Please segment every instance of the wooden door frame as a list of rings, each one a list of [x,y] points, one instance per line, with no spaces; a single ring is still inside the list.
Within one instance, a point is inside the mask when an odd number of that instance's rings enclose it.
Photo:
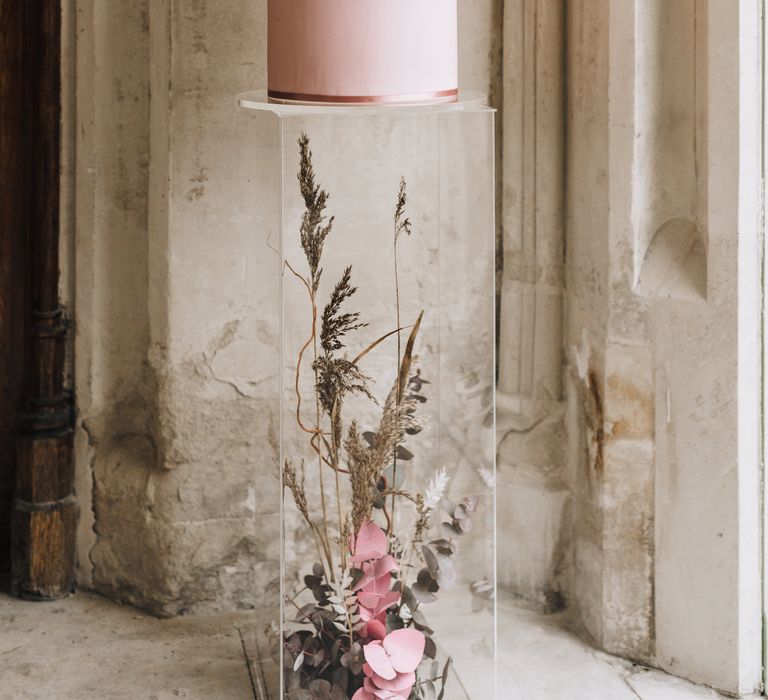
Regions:
[[[22,212],[17,218],[13,255],[24,262],[23,287],[11,290],[23,312],[18,319],[24,352],[21,402],[16,403],[17,397],[1,397],[18,405],[16,428],[16,476],[11,521],[12,591],[24,598],[45,600],[61,597],[73,590],[78,509],[74,494],[73,437],[73,401],[64,384],[66,353],[67,326],[59,299],[60,170],[61,156],[61,0],[0,0],[0,71],[11,85],[23,84],[24,119],[17,126],[19,133],[5,141],[15,158],[0,162],[2,168],[18,167],[19,184],[15,205]],[[21,64],[24,75],[16,74]]]
[[[25,42],[21,41],[26,23],[24,3],[0,0],[0,572],[6,573],[10,570],[11,515],[16,467],[15,446],[18,411],[23,395],[25,326],[27,315],[27,236],[29,207],[24,204],[29,198],[29,162],[26,156],[30,134],[26,128],[27,108]]]

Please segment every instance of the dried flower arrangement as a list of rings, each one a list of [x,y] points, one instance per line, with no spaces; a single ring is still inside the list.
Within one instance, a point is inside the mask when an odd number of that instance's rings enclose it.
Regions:
[[[314,505],[306,483],[306,460],[283,462],[283,483],[314,542],[318,560],[307,568],[303,588],[290,595],[284,591],[286,605],[295,608],[296,615],[281,638],[285,694],[292,700],[436,700],[444,698],[452,660],[438,661],[438,648],[421,607],[435,601],[440,590],[449,590],[458,582],[453,557],[458,553],[458,541],[470,528],[479,499],[467,497],[457,504],[447,499],[449,476],[445,468],[437,470],[423,493],[405,490],[403,475],[415,455],[403,444],[424,429],[417,408],[427,402],[427,381],[416,366],[415,346],[424,315],[423,311],[407,328],[401,324],[400,284],[397,255],[400,238],[413,232],[406,214],[407,188],[403,178],[397,193],[393,220],[395,328],[350,357],[347,353],[349,337],[367,327],[359,313],[342,310],[358,291],[352,284],[352,266],[346,268],[321,312],[319,297],[324,246],[335,223],[326,213],[329,196],[316,181],[308,136],[299,138],[300,159],[299,184],[305,208],[301,218],[300,241],[308,267],[303,274],[286,261],[286,267],[306,291],[312,319],[308,337],[298,352],[295,371],[296,424],[317,464],[316,481],[320,503]],[[390,338],[397,345],[395,381],[383,403],[376,431],[362,431],[356,420],[345,420],[345,400],[354,395],[375,401],[370,388],[371,380],[360,367],[363,360]],[[399,531],[394,513],[399,502],[405,502],[413,512],[407,532]],[[312,371],[313,400],[308,410],[302,396],[302,372]],[[471,589],[475,597],[492,596],[492,586],[482,582]],[[433,526],[442,529],[439,538],[428,539]],[[342,493],[351,492],[345,503]]]

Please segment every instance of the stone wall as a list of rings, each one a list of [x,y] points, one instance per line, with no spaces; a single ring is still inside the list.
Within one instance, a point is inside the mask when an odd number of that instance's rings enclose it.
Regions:
[[[533,607],[543,611],[559,610],[565,603],[569,531],[567,524],[570,500],[564,448],[565,438],[562,368],[564,229],[564,5],[548,0],[523,0],[505,3],[503,144],[502,179],[503,272],[501,278],[498,407],[498,475],[499,527],[504,533],[505,548],[499,560],[500,584]]]
[[[263,592],[278,573],[277,386],[277,258],[263,212],[270,211],[269,151],[256,122],[237,109],[235,94],[266,85],[266,3],[229,0],[133,0],[126,2],[71,0],[68,15],[69,85],[66,129],[73,152],[67,157],[71,231],[66,246],[65,292],[77,323],[76,356],[78,493],[82,503],[79,573],[81,584],[163,615],[227,609],[266,603]],[[496,0],[461,1],[461,87],[497,94],[501,3]]]
[[[758,51],[742,39],[757,18],[720,0],[566,0],[461,0],[461,86],[488,92],[499,107],[498,220],[500,250],[499,446],[500,580],[505,589],[542,611],[567,607],[572,625],[597,646],[733,692],[754,690],[759,679],[757,393],[757,319],[759,281],[756,213],[743,207],[757,173],[747,170],[758,149],[738,136],[758,101],[749,84]],[[64,296],[77,327],[76,354],[78,492],[82,506],[79,571],[81,584],[164,615],[264,604],[262,592],[277,573],[276,256],[269,237],[270,158],[255,121],[238,111],[233,96],[265,84],[265,3],[224,0],[69,0],[65,24],[65,99]]]
[[[757,197],[759,182],[754,170],[756,130],[739,132],[756,119],[758,100],[756,43],[743,33],[754,11],[717,2],[615,1],[572,0],[568,3],[567,244],[566,267],[566,380],[569,468],[573,495],[571,613],[574,622],[601,648],[733,692],[753,692],[759,683],[758,548],[753,533],[758,531],[757,344],[759,283]]]
[[[570,625],[597,647],[733,692],[751,692],[758,685],[759,601],[757,399],[759,293],[756,149],[759,94],[754,8],[745,3],[740,13],[720,2],[603,0],[505,2],[503,152],[503,262],[499,362],[499,524],[506,542],[500,557],[500,583],[526,604],[545,611],[565,606]]]

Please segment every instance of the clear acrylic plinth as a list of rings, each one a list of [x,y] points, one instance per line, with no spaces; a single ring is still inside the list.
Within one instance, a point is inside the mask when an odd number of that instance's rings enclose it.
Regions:
[[[425,657],[416,669],[411,698],[435,698],[444,687],[444,700],[489,700],[496,695],[494,340],[495,314],[494,113],[478,94],[464,94],[454,103],[389,106],[322,106],[269,102],[263,92],[239,96],[240,105],[251,112],[254,137],[261,140],[258,187],[270,189],[273,206],[263,213],[269,229],[262,233],[281,256],[281,460],[283,480],[280,663],[283,670],[281,698],[303,698],[311,685],[320,698],[331,687],[331,698],[371,698],[367,690],[385,682],[366,661],[376,650],[378,669],[401,662],[394,684],[408,685],[411,659],[396,661],[403,634],[383,639],[402,627],[425,644]],[[301,140],[305,138],[303,193],[300,188]],[[310,149],[313,180],[307,178]]]

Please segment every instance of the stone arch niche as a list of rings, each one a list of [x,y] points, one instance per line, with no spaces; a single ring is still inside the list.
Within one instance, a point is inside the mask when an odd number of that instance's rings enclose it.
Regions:
[[[653,235],[639,268],[636,284],[636,291],[643,296],[650,298],[673,298],[684,300],[706,299],[707,271],[705,243],[700,231],[694,222],[683,218],[675,218],[665,222]]]
[[[707,276],[706,251],[706,159],[707,121],[705,108],[707,80],[705,13],[697,9],[696,0],[644,0],[635,3],[636,45],[635,140],[634,146],[632,223],[634,231],[634,287],[639,295],[650,298],[663,297],[683,299],[706,298]]]

